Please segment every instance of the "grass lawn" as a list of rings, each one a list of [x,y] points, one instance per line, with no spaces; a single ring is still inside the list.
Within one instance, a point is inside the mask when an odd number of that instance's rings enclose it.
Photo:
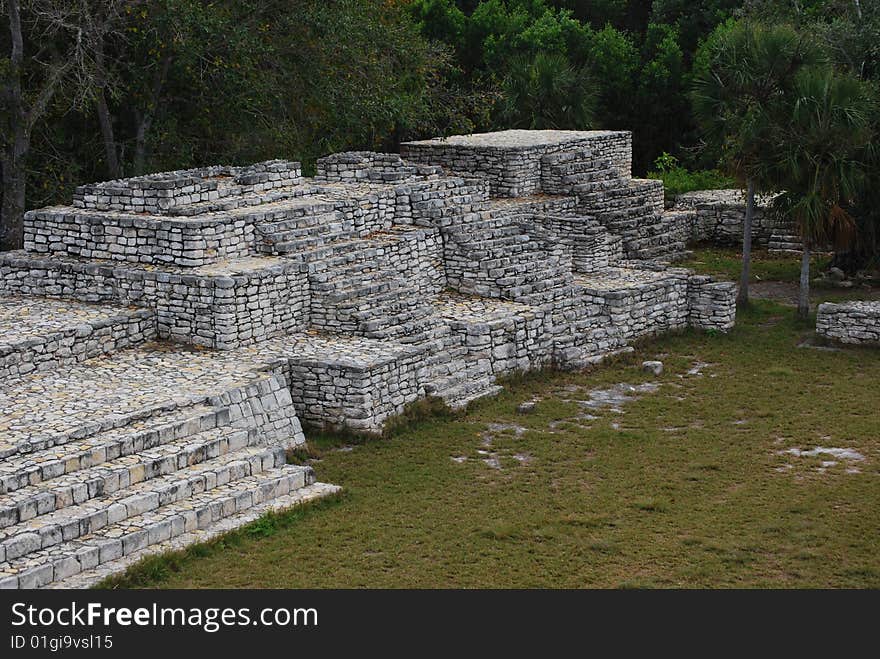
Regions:
[[[684,267],[692,268],[703,274],[717,275],[723,278],[738,282],[741,273],[742,259],[742,252],[733,248],[705,247],[693,250],[693,255],[689,260],[680,264]],[[800,274],[800,257],[795,255],[774,255],[763,249],[753,249],[750,269],[753,282],[774,281],[798,283]],[[814,256],[811,260],[811,277],[815,278],[829,266],[830,256]]]
[[[835,351],[796,347],[812,329],[795,323],[792,309],[762,301],[740,316],[737,329],[727,336],[690,332],[643,343],[633,355],[584,374],[538,374],[511,382],[499,397],[476,402],[463,416],[430,418],[401,429],[392,438],[351,445],[342,438],[313,437],[309,440],[322,457],[314,465],[320,480],[343,485],[345,492],[334,500],[262,520],[219,541],[142,563],[105,586],[180,588],[251,587],[880,587],[880,351],[863,349]],[[590,400],[590,392],[622,383],[659,385],[614,409],[592,409],[577,401]],[[851,449],[864,459],[789,454],[816,448]],[[663,359],[667,370],[658,378],[640,371],[642,359]],[[534,414],[516,414],[518,403],[539,398]]]

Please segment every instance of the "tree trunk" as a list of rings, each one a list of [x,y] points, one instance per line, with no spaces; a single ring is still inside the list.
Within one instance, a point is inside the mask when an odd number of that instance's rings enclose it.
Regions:
[[[23,216],[25,208],[25,174],[22,161],[14,158],[13,154],[5,153],[0,158],[0,179],[2,179],[2,203],[0,203],[0,251],[19,249],[23,246]]]
[[[135,146],[131,174],[135,176],[139,176],[143,174],[146,158],[146,137],[149,127],[147,119],[138,113],[137,120],[137,125],[135,139]]]
[[[103,89],[99,89],[97,93],[96,106],[104,148],[108,175],[112,179],[118,179],[122,177],[122,173],[120,168],[111,116]]]
[[[744,306],[749,304],[750,265],[751,258],[752,244],[752,229],[755,201],[755,183],[750,177],[747,182],[747,197],[746,210],[743,228],[743,241],[742,264],[739,292],[737,300],[738,305]]]
[[[800,283],[797,314],[800,319],[804,320],[808,320],[810,311],[810,265],[811,251],[809,243],[805,241],[802,255],[800,277]]]
[[[164,58],[155,74],[150,98],[143,113],[137,117],[137,125],[135,141],[135,149],[133,161],[133,175],[143,175],[146,162],[146,141],[154,119],[156,109],[158,105],[162,89],[173,58],[169,55]]]

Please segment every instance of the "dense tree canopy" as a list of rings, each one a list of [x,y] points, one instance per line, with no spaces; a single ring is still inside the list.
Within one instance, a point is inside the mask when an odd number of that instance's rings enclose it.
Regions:
[[[243,162],[273,157],[299,158],[308,164],[325,152],[350,148],[393,149],[401,139],[456,132],[512,127],[613,128],[634,131],[634,169],[643,174],[662,153],[672,154],[684,168],[713,169],[722,154],[700,123],[689,93],[720,30],[741,19],[785,25],[822,43],[834,66],[872,84],[880,73],[880,7],[858,0],[489,0],[270,0],[258,3],[225,0],[0,0],[3,22],[0,31],[0,171],[4,227],[21,209],[63,200],[77,182],[215,162]],[[871,167],[866,185],[850,203],[862,236],[870,236],[880,220],[878,204],[865,202],[880,186],[876,167]],[[876,252],[876,240],[861,241],[862,256]]]

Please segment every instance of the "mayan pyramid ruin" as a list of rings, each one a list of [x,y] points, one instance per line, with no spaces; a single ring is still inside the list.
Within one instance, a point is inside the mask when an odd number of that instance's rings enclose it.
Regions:
[[[456,408],[500,390],[499,379],[516,372],[545,368],[581,369],[628,348],[638,338],[687,327],[724,332],[734,326],[736,286],[669,265],[683,255],[695,210],[664,210],[662,182],[631,178],[631,133],[619,131],[510,131],[404,143],[400,155],[357,151],[320,158],[315,178],[302,177],[300,163],[277,160],[244,167],[221,166],[156,174],[81,186],[69,206],[42,208],[25,215],[25,249],[0,256],[0,587],[78,587],[90,585],[153,552],[186,546],[247,523],[261,514],[329,494],[338,488],[317,482],[311,468],[287,463],[286,451],[305,442],[302,425],[376,433],[408,404],[431,395]]]

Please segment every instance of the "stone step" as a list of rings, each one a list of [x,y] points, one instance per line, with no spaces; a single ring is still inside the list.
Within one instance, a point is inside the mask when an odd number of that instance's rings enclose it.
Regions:
[[[308,215],[294,218],[290,218],[277,222],[255,225],[255,233],[258,238],[267,243],[277,243],[326,234],[354,233],[354,223],[344,218],[340,212],[320,215]]]
[[[314,287],[312,293],[314,297],[313,304],[318,300],[323,304],[339,307],[348,301],[356,305],[363,299],[378,300],[389,298],[393,299],[399,296],[400,292],[406,288],[401,280],[382,275],[374,271],[358,272],[356,276],[341,277]]]
[[[137,451],[43,480],[33,478],[36,482],[0,495],[0,529],[29,519],[98,497],[108,495],[130,486],[175,472],[180,469],[224,456],[243,447],[260,443],[257,434],[234,428],[217,428],[143,448]],[[70,454],[70,466],[75,466],[76,454]],[[52,471],[43,471],[48,476]]]
[[[270,243],[264,242],[257,243],[255,247],[256,251],[263,254],[290,256],[303,256],[320,248],[337,242],[341,242],[350,238],[350,234],[343,232],[338,233],[327,233],[290,240],[285,240]]]
[[[268,214],[265,218],[254,225],[255,231],[260,234],[271,234],[292,229],[314,227],[338,221],[342,215],[336,208],[335,202],[315,202],[308,205],[285,210],[276,214]]]
[[[590,205],[597,201],[601,202],[607,192],[625,189],[627,186],[628,179],[621,177],[617,171],[612,169],[605,172],[600,172],[592,180],[581,183],[575,185],[572,190],[578,197],[581,202]]]
[[[254,476],[243,478],[133,517],[106,526],[74,540],[65,541],[45,549],[37,549],[19,557],[0,563],[0,588],[38,588],[132,554],[145,548],[200,529],[207,529],[221,521],[272,499],[282,497],[314,483],[314,475],[310,467],[285,465]]]
[[[511,236],[506,238],[483,241],[478,241],[471,243],[459,243],[457,246],[475,261],[481,262],[496,255],[506,256],[514,253],[541,252],[548,252],[545,244],[534,240],[527,235]]]
[[[664,246],[669,245],[685,244],[685,242],[677,232],[668,232],[660,234],[652,235],[639,238],[631,239],[626,241],[626,247],[628,253],[634,250]]]
[[[601,223],[610,225],[616,222],[630,220],[634,218],[643,218],[656,217],[660,214],[654,206],[648,203],[643,203],[643,200],[638,200],[636,203],[618,208],[614,208],[600,212],[596,217]]]
[[[447,237],[454,242],[471,243],[495,242],[513,239],[528,241],[530,237],[519,224],[513,222],[508,218],[494,218],[479,226],[473,226],[463,230],[452,230],[446,232]]]
[[[441,398],[451,409],[463,409],[471,402],[481,397],[495,395],[504,388],[496,384],[494,375],[486,374],[476,377],[467,373],[468,368],[464,367],[458,373],[448,376],[433,379],[425,384],[425,390],[427,395]]]
[[[359,324],[359,332],[368,338],[385,339],[394,339],[406,343],[419,343],[424,340],[429,340],[437,337],[438,333],[434,331],[437,324],[433,309],[430,305],[419,305],[418,307],[402,308],[384,313],[375,313],[371,310],[356,314]]]
[[[37,537],[41,544],[35,549],[44,549],[98,530],[103,527],[190,497],[201,492],[282,466],[286,461],[284,448],[240,448],[247,440],[247,430],[238,430],[229,436],[228,453],[194,466],[175,462],[170,473],[123,487],[111,493],[40,515],[30,520],[20,522],[0,531],[0,559],[10,560],[34,550]]]
[[[433,306],[428,303],[423,303],[417,297],[409,300],[398,299],[387,302],[383,305],[367,304],[355,313],[363,325],[365,331],[405,323],[407,327],[414,330],[418,327],[429,325],[429,321],[433,313]]]
[[[150,545],[120,558],[108,561],[69,577],[50,583],[45,587],[53,589],[74,589],[91,588],[109,576],[123,572],[133,564],[150,556],[173,551],[179,551],[193,544],[207,542],[223,534],[255,521],[265,514],[287,510],[339,492],[340,487],[324,483],[316,482],[283,495],[263,502],[243,511],[222,519],[210,525],[206,528],[189,531],[168,540]]]
[[[137,424],[115,428],[91,435],[81,440],[71,440],[62,445],[53,446],[30,452],[21,452],[0,460],[0,494],[7,494],[30,485],[35,485],[63,475],[81,471],[117,458],[136,454],[142,451],[187,438],[223,425],[229,418],[229,409],[199,405],[180,410],[154,415]]]
[[[101,412],[102,417],[93,413],[88,416],[82,415],[69,416],[71,423],[61,430],[40,432],[37,428],[23,440],[4,443],[0,440],[0,461],[20,453],[31,453],[62,445],[72,441],[85,440],[96,435],[127,427],[136,427],[147,424],[168,423],[189,418],[189,409],[205,401],[193,401],[179,402],[171,401],[125,413]],[[0,494],[3,490],[2,479],[2,462],[0,462]],[[11,427],[17,431],[19,427]]]
[[[256,193],[222,197],[216,200],[176,206],[174,210],[175,215],[184,216],[193,216],[226,211],[230,211],[269,204],[275,204],[305,197],[312,194],[316,191],[314,187],[307,185],[303,185],[300,179],[287,188],[276,188]]]
[[[460,278],[450,278],[455,281],[459,281],[459,285],[469,288],[482,282],[489,282],[500,287],[511,286],[517,286],[526,284],[537,285],[555,286],[570,280],[570,268],[565,264],[557,266],[546,266],[538,267],[538,264],[518,263],[508,267],[495,269],[491,272],[486,270],[474,270],[462,273]]]

